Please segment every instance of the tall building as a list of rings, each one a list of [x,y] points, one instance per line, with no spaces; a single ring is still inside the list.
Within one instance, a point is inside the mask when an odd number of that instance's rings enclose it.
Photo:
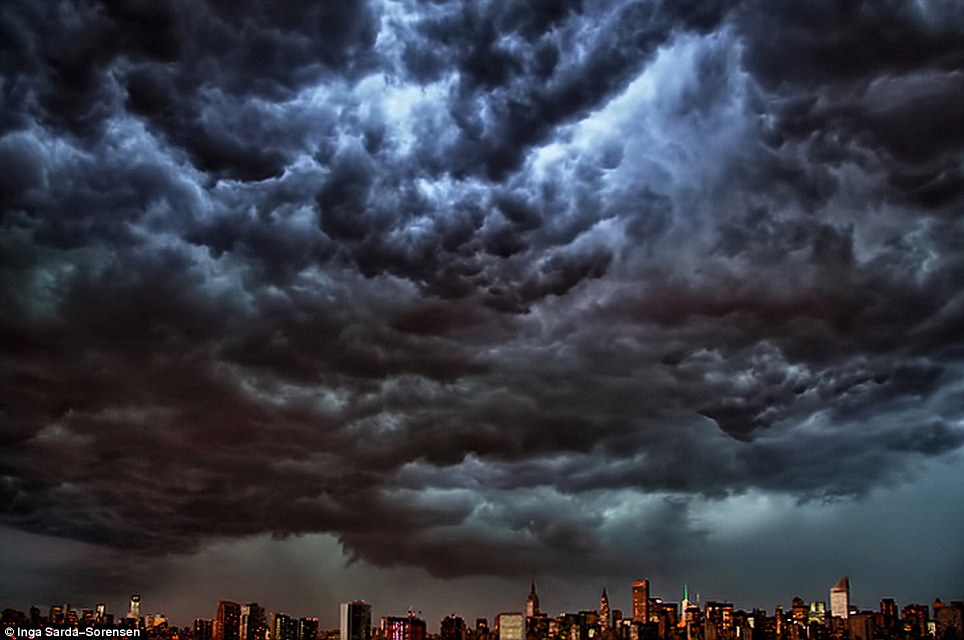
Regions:
[[[317,640],[319,629],[319,620],[315,617],[307,617],[298,619],[298,640]]]
[[[264,608],[257,603],[249,603],[241,607],[239,640],[265,640],[267,628],[267,623]]]
[[[604,586],[601,596],[599,611],[599,618],[601,629],[605,631],[610,629],[611,627],[610,607],[606,589]]]
[[[240,640],[241,604],[229,601],[219,601],[217,616],[213,625],[213,640]]]
[[[904,607],[902,612],[904,632],[905,637],[914,638],[924,637],[928,633],[929,611],[928,605],[924,604],[909,604]]]
[[[140,616],[140,596],[136,594],[131,596],[129,604],[129,610],[127,616],[129,618],[138,619]]]
[[[540,612],[540,601],[536,591],[535,583],[533,578],[530,593],[528,596],[526,604],[526,617],[530,618],[539,614]]]
[[[466,640],[466,625],[464,619],[453,614],[443,619],[441,623],[440,632],[440,636],[441,640]]]
[[[270,636],[272,640],[298,640],[297,636],[291,633],[292,629],[291,618],[286,614],[277,611],[273,616]]]
[[[790,617],[792,622],[801,626],[806,626],[809,613],[808,612],[808,608],[804,600],[798,596],[795,596],[792,600]]]
[[[649,619],[649,600],[650,584],[647,579],[633,580],[632,588],[633,622],[647,623]]]
[[[194,640],[212,640],[213,632],[213,621],[208,619],[203,619],[199,618],[194,620],[193,625],[193,636]]]
[[[896,601],[892,598],[883,598],[880,603],[880,613],[884,629],[890,634],[897,626],[899,619],[899,613]]]
[[[427,633],[427,627],[424,621],[416,617],[412,612],[407,617],[386,617],[382,618],[381,629],[384,640],[425,640]]]
[[[810,608],[808,616],[808,623],[814,623],[825,624],[826,620],[826,603],[822,601],[815,601],[810,603]]]
[[[937,625],[937,637],[941,640],[964,640],[964,602],[956,601],[938,606],[939,600],[934,605],[934,615]]]
[[[521,612],[511,612],[507,613],[501,613],[497,616],[496,623],[498,630],[498,640],[524,640],[525,636],[525,618]]]
[[[830,591],[830,602],[831,616],[846,619],[849,615],[849,581],[847,576],[843,576]]]
[[[350,603],[341,603],[340,608],[340,640],[371,640],[371,606],[363,601],[357,600]]]

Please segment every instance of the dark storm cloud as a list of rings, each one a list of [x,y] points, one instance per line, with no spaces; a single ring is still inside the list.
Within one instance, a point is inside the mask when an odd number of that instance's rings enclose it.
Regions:
[[[145,554],[190,552],[221,538],[329,532],[339,538],[348,556],[381,566],[415,565],[439,576],[613,571],[626,559],[606,551],[635,529],[642,540],[632,558],[658,553],[668,564],[711,533],[691,517],[696,504],[718,504],[756,492],[803,501],[858,500],[960,450],[964,259],[961,214],[964,89],[956,3],[597,3],[284,3],[6,3],[2,10],[3,134],[0,138],[3,292],[3,522],[10,527]]]
[[[375,19],[369,5],[351,0],[324,3],[290,2],[281,7],[262,2],[228,3],[147,2],[122,0],[99,3],[62,3],[37,6],[30,3],[9,3],[3,12],[5,97],[22,117],[10,126],[22,128],[32,103],[39,102],[42,121],[79,135],[97,136],[105,124],[123,108],[145,119],[149,126],[186,150],[201,170],[220,176],[257,180],[280,174],[291,160],[299,132],[276,126],[271,114],[258,109],[257,100],[283,100],[307,84],[356,72],[367,64],[375,34]]]
[[[407,70],[420,81],[432,80],[447,68],[439,62],[444,59],[454,66],[459,78],[458,95],[452,104],[453,116],[459,127],[459,137],[445,151],[445,169],[459,175],[481,174],[498,181],[518,170],[528,149],[550,138],[555,127],[585,114],[625,86],[675,30],[707,30],[717,26],[725,14],[725,2],[659,4],[631,2],[613,6],[598,3],[560,2],[532,8],[513,2],[472,3],[440,11],[441,15],[420,21],[417,37],[407,42],[403,59]]]

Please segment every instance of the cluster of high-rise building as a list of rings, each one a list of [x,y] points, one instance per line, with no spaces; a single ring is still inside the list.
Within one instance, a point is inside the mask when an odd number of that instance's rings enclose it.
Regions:
[[[900,609],[892,598],[882,599],[879,610],[862,610],[851,604],[849,581],[845,576],[829,590],[829,607],[826,601],[806,602],[796,596],[788,611],[778,605],[772,613],[757,609],[747,612],[728,602],[711,600],[702,603],[698,594],[692,599],[685,585],[681,601],[665,601],[652,595],[650,582],[645,579],[633,581],[631,588],[632,612],[627,617],[618,609],[611,608],[607,591],[603,589],[597,609],[550,616],[542,611],[534,580],[522,611],[504,612],[496,615],[492,629],[485,618],[477,619],[473,628],[456,614],[442,619],[437,640],[963,640],[964,603],[957,601],[946,604],[937,599],[932,606],[911,603]],[[427,624],[411,612],[405,616],[381,618],[380,625],[373,625],[371,606],[361,600],[341,605],[339,636],[345,640],[435,640],[427,632]]]
[[[180,628],[172,625],[164,614],[158,613],[141,614],[141,600],[139,595],[133,595],[130,600],[127,614],[120,616],[108,612],[105,604],[98,604],[93,608],[76,609],[67,604],[50,605],[45,616],[39,607],[31,606],[29,613],[8,609],[2,611],[2,625],[35,629],[54,628],[58,629],[69,628],[83,629],[96,628],[135,629],[157,640],[337,640],[337,632],[328,632],[320,630],[318,618],[309,617],[297,618],[280,612],[272,614],[270,621],[264,608],[257,603],[242,604],[229,601],[219,602],[215,619],[195,619],[192,626]]]
[[[850,583],[845,576],[830,589],[828,601],[807,602],[796,596],[787,610],[778,605],[772,613],[757,608],[747,612],[726,601],[693,599],[685,585],[681,600],[666,601],[652,595],[650,581],[642,578],[631,583],[631,611],[628,615],[610,606],[608,593],[603,587],[598,608],[550,616],[543,612],[534,580],[522,610],[498,613],[491,628],[487,618],[478,618],[472,626],[455,613],[441,620],[438,634],[429,634],[427,624],[415,613],[382,617],[376,625],[370,605],[361,599],[339,605],[339,629],[321,630],[318,618],[290,616],[279,611],[270,615],[257,603],[219,602],[214,619],[196,619],[191,627],[173,627],[162,613],[142,615],[140,596],[132,595],[126,616],[113,616],[103,603],[80,611],[67,605],[51,605],[45,617],[36,605],[27,614],[7,608],[2,613],[2,626],[78,628],[103,627],[138,629],[159,640],[964,640],[964,602],[908,604],[901,608],[892,598],[882,599],[878,609],[863,610],[850,603]]]
[[[37,629],[48,627],[57,628],[98,628],[143,629],[149,627],[167,625],[167,620],[162,614],[156,613],[142,616],[140,610],[141,602],[140,595],[131,595],[127,613],[120,616],[108,611],[105,603],[99,603],[91,608],[76,609],[68,603],[50,605],[45,616],[39,607],[33,605],[27,613],[8,608],[2,611],[2,623],[3,627],[14,626]]]

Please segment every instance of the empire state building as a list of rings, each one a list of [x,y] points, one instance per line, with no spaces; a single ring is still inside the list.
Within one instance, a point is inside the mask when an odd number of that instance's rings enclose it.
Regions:
[[[526,617],[529,618],[536,616],[540,613],[540,605],[539,598],[536,592],[535,584],[533,579],[530,593],[528,596],[526,604]]]

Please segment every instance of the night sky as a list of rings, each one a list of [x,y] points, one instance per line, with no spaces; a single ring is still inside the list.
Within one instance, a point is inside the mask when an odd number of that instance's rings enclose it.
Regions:
[[[964,4],[957,0],[573,0],[545,1],[3,0],[0,10],[0,261],[2,265],[2,447],[0,451],[0,598],[3,606],[107,603],[122,614],[130,593],[182,624],[214,614],[219,597],[337,623],[337,602],[365,597],[378,617],[420,609],[433,629],[450,611],[471,618],[522,609],[533,576],[547,612],[595,608],[605,585],[615,608],[630,609],[630,580],[647,576],[656,596],[678,600],[683,588],[745,607],[827,599],[830,586],[848,574],[855,603],[869,609],[884,595],[903,603],[964,598],[964,85]]]

